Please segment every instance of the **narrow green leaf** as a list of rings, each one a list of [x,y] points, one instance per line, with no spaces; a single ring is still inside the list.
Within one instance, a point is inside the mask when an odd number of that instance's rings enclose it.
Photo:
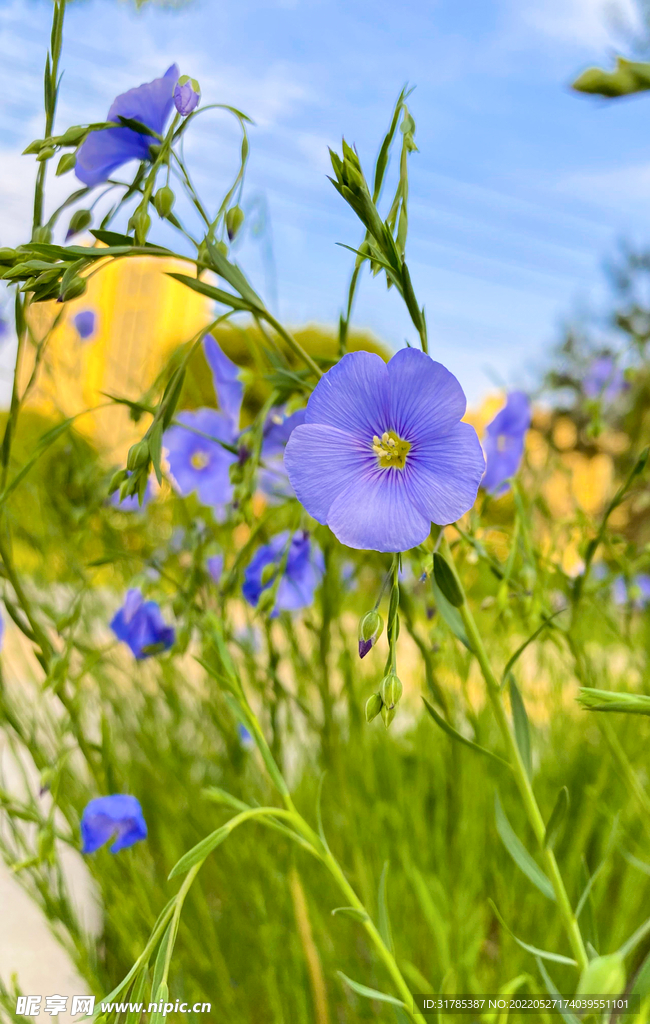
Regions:
[[[169,1000],[169,991],[167,983],[162,982],[158,988],[152,987],[152,996],[155,991],[154,1000],[157,1005],[157,1009],[152,1014],[150,1018],[150,1024],[160,1024],[165,1021],[165,1016],[164,1009],[165,1005]],[[159,1007],[162,1003],[162,1009]]]
[[[552,811],[547,823],[545,833],[544,846],[553,849],[563,823],[569,808],[570,801],[568,788],[564,785],[560,790]]]
[[[546,987],[549,994],[556,998],[561,995],[558,991],[540,958],[537,958],[537,965]],[[566,1024],[581,1024],[580,1019],[569,1011],[565,1010],[560,1010],[559,1012]]]
[[[169,272],[167,275],[185,285],[191,289],[233,309],[244,310],[250,312],[257,311],[255,307],[249,302],[241,297],[218,288],[196,278],[181,274]],[[103,253],[107,250],[101,250]]]
[[[196,864],[202,861],[228,837],[233,829],[227,823],[206,837],[192,848],[178,861],[171,871],[168,877],[170,879],[186,872]]]
[[[436,584],[450,604],[456,608],[461,606],[464,602],[464,597],[453,570],[446,560],[439,552],[435,552],[433,556],[433,570]]]
[[[405,1004],[399,999],[368,987],[354,981],[348,977],[341,971],[337,971],[338,975],[345,984],[356,993],[369,999],[373,999],[404,1008]]]
[[[550,881],[518,838],[511,826],[503,810],[498,794],[495,792],[495,815],[497,831],[507,851],[520,869],[539,890],[551,901],[555,901],[555,895]]]
[[[648,918],[620,947],[617,951],[620,956],[624,957],[628,956],[645,937],[650,931],[650,918]]]
[[[381,874],[378,891],[378,925],[379,931],[384,942],[391,953],[394,953],[394,947],[387,900],[387,881],[389,866],[389,861],[385,860]]]
[[[562,964],[573,966],[578,966],[576,961],[568,957],[548,951],[542,950],[525,942],[517,937],[506,923],[493,901],[489,898],[488,902],[492,908],[497,918],[503,927],[510,936],[521,948],[537,957]]]
[[[454,634],[465,646],[468,650],[472,650],[469,640],[466,634],[462,618],[456,607],[449,602],[440,589],[433,573],[431,579],[433,594],[437,609],[444,621]]]
[[[329,849],[324,831],[322,817],[322,792],[326,773],[325,771],[320,774],[316,805],[316,812],[317,826],[320,839],[326,849]]]
[[[370,920],[369,915],[363,911],[353,907],[338,907],[331,911],[332,917],[339,914],[341,915],[362,923]]]
[[[428,712],[439,727],[453,739],[463,744],[474,751],[482,754],[497,762],[502,766],[510,768],[508,762],[494,753],[470,740],[454,729],[435,709],[424,696],[423,700]]]
[[[551,626],[552,620],[567,609],[562,608],[552,615],[544,619],[542,623],[524,642],[515,652],[508,661],[503,671],[502,678],[504,684],[508,678],[510,672],[516,662],[530,644],[534,642],[537,638],[546,628]]]
[[[509,687],[515,737],[522,760],[529,778],[532,777],[530,734],[529,723],[524,703],[513,675],[509,675]]]
[[[230,284],[245,300],[258,309],[264,309],[264,304],[261,299],[256,293],[248,281],[240,267],[235,263],[231,263],[223,253],[212,243],[208,241],[208,249],[212,263],[218,275]]]
[[[130,1001],[134,1004],[143,1003],[148,980],[148,972],[147,965],[144,965],[142,970],[134,986]],[[125,1024],[139,1024],[141,1013],[134,1009],[128,1012],[126,1019]]]
[[[153,997],[157,1001],[156,995],[162,983],[165,961],[172,937],[173,927],[173,918],[166,929],[160,944],[156,958],[154,968],[151,992]]]

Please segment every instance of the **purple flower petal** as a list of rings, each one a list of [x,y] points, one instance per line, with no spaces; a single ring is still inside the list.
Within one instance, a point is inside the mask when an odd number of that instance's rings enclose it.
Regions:
[[[409,440],[415,437],[421,440],[429,436],[439,436],[447,434],[464,416],[466,409],[466,398],[458,381],[450,371],[420,350],[407,348],[397,352],[387,365],[390,382],[390,428],[403,438]]]
[[[403,481],[398,470],[374,469],[360,477],[336,498],[329,510],[327,524],[342,543],[351,548],[392,552],[407,550],[422,543],[429,535],[431,523],[414,505],[406,492]]]
[[[309,399],[304,424],[326,424],[352,434],[379,434],[390,428],[390,395],[388,370],[385,363],[378,355],[366,352],[356,352],[347,354],[321,378]]]
[[[285,450],[284,463],[297,498],[317,521],[323,524],[327,523],[330,509],[337,496],[355,482],[363,472],[371,470],[376,461],[369,446],[365,452],[355,438],[332,426],[313,423],[307,423],[294,429]]]
[[[205,408],[192,412],[182,412],[177,417],[179,424],[168,429],[163,438],[171,473],[182,496],[196,491],[202,504],[221,507],[232,499],[232,487],[229,477],[229,466],[236,460],[236,456],[221,445],[218,440],[231,444],[237,436],[232,420],[214,409]]]
[[[474,428],[463,422],[456,424],[452,431],[444,437],[434,438],[414,446],[403,472],[405,490],[413,504],[429,521],[439,525],[447,525],[459,519],[474,503],[485,467],[483,452]]]
[[[133,796],[126,794],[114,794],[92,799],[84,809],[81,821],[81,831],[83,843],[82,852],[86,854],[93,853],[115,836],[116,840],[110,849],[111,853],[116,853],[147,837],[147,828],[139,801]]]
[[[94,310],[83,310],[76,314],[72,321],[79,336],[82,340],[86,340],[94,334],[96,329],[96,315]]]
[[[127,128],[114,128],[91,132],[78,150],[75,169],[76,177],[90,187],[107,180],[113,171],[132,159],[145,160],[149,158],[149,147],[154,140],[149,136],[140,134]],[[120,116],[139,121],[161,135],[173,106],[173,91],[179,76],[179,68],[174,63],[163,76],[120,95],[113,102],[107,116],[107,121],[117,121]]]
[[[239,378],[240,368],[228,358],[211,335],[207,335],[204,340],[203,346],[206,359],[212,372],[215,390],[221,412],[231,419],[235,429],[238,429],[243,395],[243,384]]]

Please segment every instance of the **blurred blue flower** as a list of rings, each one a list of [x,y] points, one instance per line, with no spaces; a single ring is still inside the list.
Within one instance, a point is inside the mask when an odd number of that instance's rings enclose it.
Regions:
[[[642,610],[650,604],[650,575],[645,573],[635,575],[629,582],[622,577],[616,578],[613,584],[613,599],[616,604],[622,606],[629,603],[635,610]]]
[[[208,334],[204,340],[203,347],[205,356],[212,373],[214,387],[220,411],[231,420],[232,424],[234,437],[239,428],[240,415],[243,396],[243,384],[239,378],[240,368],[227,357],[212,335]]]
[[[366,352],[347,353],[318,383],[308,402],[304,424],[294,428],[285,449],[285,464],[294,492],[311,516],[328,526],[342,543],[353,548],[393,552],[410,549],[428,538],[432,521],[441,525],[452,523],[472,507],[485,466],[482,450],[474,428],[460,421],[466,410],[466,398],[455,376],[420,350],[408,348],[399,351],[387,364],[377,355]]]
[[[223,557],[220,553],[210,557],[209,557],[206,562],[208,573],[214,581],[218,583],[220,580],[223,569]]]
[[[149,478],[143,495],[142,504],[139,503],[138,495],[130,495],[121,500],[119,496],[119,489],[113,492],[110,496],[110,504],[121,511],[132,512],[143,511],[153,497],[153,490],[151,480]]]
[[[199,102],[201,93],[199,89],[194,87],[196,84],[189,77],[186,81],[177,83],[174,92],[174,103],[177,111],[183,116],[189,115],[197,106]]]
[[[305,421],[306,409],[301,409],[286,417],[282,409],[274,409],[270,413],[264,426],[261,453],[262,466],[259,475],[259,487],[269,497],[283,499],[294,496],[284,463],[284,450],[294,428]]]
[[[516,474],[523,456],[526,433],[530,426],[531,418],[530,404],[528,398],[523,392],[515,391],[508,394],[505,405],[487,427],[483,443],[486,460],[486,469],[482,482],[483,489],[498,497],[510,489],[507,480]]]
[[[130,589],[126,595],[124,604],[113,617],[110,625],[117,638],[127,644],[138,661],[171,648],[175,640],[175,629],[164,622],[159,606],[155,601],[145,601],[139,589]]]
[[[307,531],[299,531],[291,537],[289,530],[277,535],[266,545],[259,548],[245,571],[243,589],[244,598],[254,607],[258,604],[261,593],[276,582],[278,572],[283,571],[277,590],[276,603],[272,613],[273,618],[281,611],[294,611],[311,605],[315,590],[321,582],[324,571],[324,561],[322,553],[318,547],[312,544]]]
[[[74,316],[73,323],[75,328],[79,336],[82,340],[87,340],[95,333],[96,327],[96,315],[94,311],[89,309],[81,311]]]
[[[255,747],[255,743],[251,734],[247,728],[242,724],[238,722],[238,736],[243,747],[251,749]]]
[[[91,132],[78,150],[75,169],[76,176],[85,184],[91,187],[107,180],[116,169],[131,160],[150,160],[150,146],[156,139],[125,127],[120,127]],[[111,106],[106,120],[117,122],[120,116],[138,121],[160,135],[172,110],[174,89],[179,77],[179,68],[174,64],[166,71],[165,75],[118,96]]]
[[[92,854],[114,837],[115,841],[109,851],[114,854],[133,845],[147,837],[147,828],[140,803],[135,797],[125,794],[114,794],[96,798],[90,801],[84,809],[81,820],[82,850],[84,854]]]
[[[230,419],[222,413],[210,408],[203,408],[194,412],[184,411],[177,416],[178,424],[165,431],[163,440],[171,473],[181,495],[185,496],[195,491],[203,504],[220,509],[232,499],[232,489],[229,474],[229,466],[236,461],[236,456],[221,445],[220,440],[232,445],[236,440],[236,432]]]
[[[9,322],[2,316],[0,316],[0,339],[6,338],[9,333]]]
[[[622,370],[618,367],[611,356],[602,356],[593,360],[585,375],[583,382],[583,391],[587,398],[595,400],[602,398],[607,401],[614,401],[628,386]]]

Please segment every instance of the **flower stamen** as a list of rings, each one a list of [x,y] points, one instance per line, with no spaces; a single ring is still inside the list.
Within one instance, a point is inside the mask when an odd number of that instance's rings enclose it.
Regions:
[[[197,451],[191,455],[190,461],[193,467],[198,470],[202,470],[206,468],[211,460],[209,454],[204,451]]]
[[[407,456],[411,446],[409,442],[402,439],[393,431],[384,431],[381,437],[374,435],[372,441],[372,451],[378,457],[380,468],[392,468],[403,469],[405,465]]]

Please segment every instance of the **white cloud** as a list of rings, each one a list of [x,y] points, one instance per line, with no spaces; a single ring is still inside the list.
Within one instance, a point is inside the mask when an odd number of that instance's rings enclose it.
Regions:
[[[634,0],[528,0],[524,3],[508,0],[509,17],[520,30],[544,36],[557,42],[565,42],[585,48],[601,48],[613,45],[629,32],[639,28],[638,7]]]
[[[582,201],[588,201],[626,214],[633,213],[645,221],[650,220],[650,163],[639,163],[601,170],[575,172],[560,178],[557,183],[557,190],[574,196]]]

